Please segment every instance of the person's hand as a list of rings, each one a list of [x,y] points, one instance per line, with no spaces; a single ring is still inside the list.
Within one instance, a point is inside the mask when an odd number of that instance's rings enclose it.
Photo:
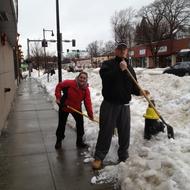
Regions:
[[[120,69],[123,71],[127,69],[127,64],[125,60],[124,60],[120,62]]]
[[[149,96],[150,95],[150,92],[148,90],[143,90],[143,92],[141,91],[140,94],[142,97],[143,95]],[[144,94],[143,94],[144,93]]]
[[[89,116],[89,119],[93,121],[94,119],[94,117],[93,116]]]
[[[60,100],[56,99],[56,102],[59,106],[60,104]]]

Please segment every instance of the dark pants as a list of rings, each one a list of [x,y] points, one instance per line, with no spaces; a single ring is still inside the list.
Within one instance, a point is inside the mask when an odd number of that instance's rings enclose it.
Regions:
[[[70,112],[66,112],[61,109],[59,109],[59,119],[58,126],[56,132],[57,141],[60,141],[64,139],[65,135],[65,128],[67,120],[69,113]],[[73,112],[74,113],[71,113],[73,117],[74,118],[76,123],[77,137],[77,142],[82,142],[82,138],[84,134],[84,125],[83,116],[77,113]]]
[[[111,143],[112,136],[114,132],[114,128],[118,127],[117,128],[118,132],[118,141],[119,145],[118,154],[119,160],[123,161],[127,159],[128,157],[128,149],[130,141],[130,109],[129,105],[118,105],[112,104],[104,100],[101,105],[100,110],[100,128],[94,157],[99,160],[103,160],[108,152],[110,147]]]

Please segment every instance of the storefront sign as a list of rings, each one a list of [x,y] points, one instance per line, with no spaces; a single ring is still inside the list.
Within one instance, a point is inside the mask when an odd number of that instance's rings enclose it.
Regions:
[[[146,49],[141,49],[139,52],[140,55],[145,55],[146,51]]]
[[[167,51],[167,46],[161,46],[158,51],[158,53],[168,52]]]

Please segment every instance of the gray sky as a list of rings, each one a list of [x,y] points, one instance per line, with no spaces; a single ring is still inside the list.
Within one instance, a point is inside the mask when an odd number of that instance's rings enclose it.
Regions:
[[[66,49],[86,49],[87,45],[92,42],[96,40],[100,40],[104,41],[113,40],[112,32],[111,27],[111,17],[114,15],[115,11],[119,11],[131,7],[137,10],[144,6],[150,4],[154,0],[93,0],[95,1],[87,0],[59,0],[60,26],[60,31],[62,34],[64,40],[76,39],[76,47],[74,48],[71,47],[71,43],[63,43],[63,52]],[[46,31],[46,39],[56,39],[56,0],[23,0],[19,2],[19,12],[18,31],[20,34],[20,42],[23,48],[24,53],[26,56],[27,38],[31,40],[36,39],[43,39],[43,28],[47,30],[54,30],[55,36],[51,38],[51,33]],[[47,51],[56,52],[56,44],[51,43],[47,49]]]

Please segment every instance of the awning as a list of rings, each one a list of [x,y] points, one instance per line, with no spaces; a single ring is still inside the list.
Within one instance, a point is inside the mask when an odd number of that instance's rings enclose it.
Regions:
[[[177,55],[177,56],[182,57],[190,57],[190,49],[183,49],[179,51]]]

